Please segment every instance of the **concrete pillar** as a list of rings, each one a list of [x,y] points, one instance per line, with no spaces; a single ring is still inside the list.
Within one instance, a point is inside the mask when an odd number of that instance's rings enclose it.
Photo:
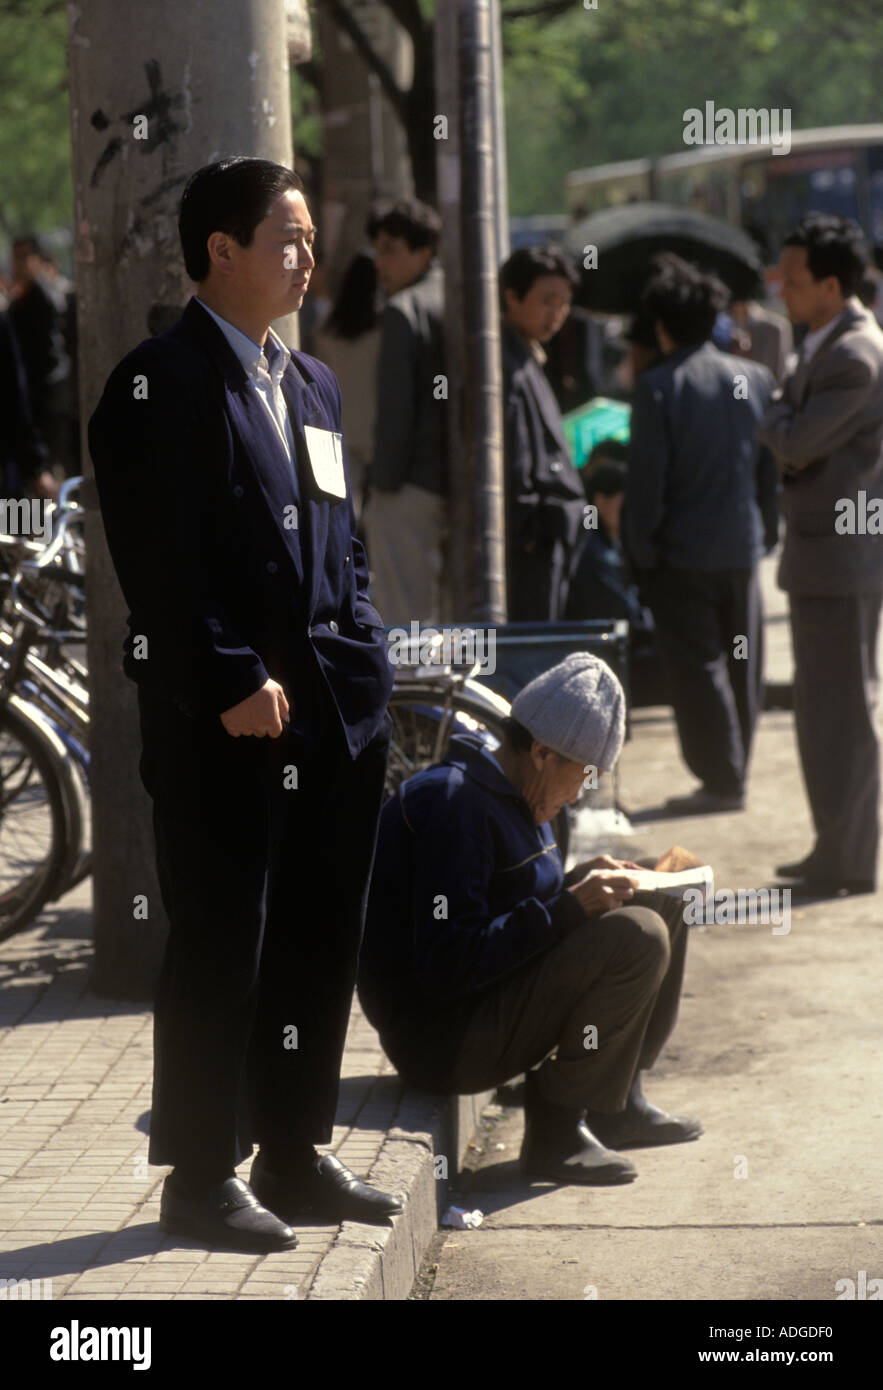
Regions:
[[[91,0],[68,8],[78,313],[80,401],[86,466],[88,650],[90,674],[94,868],[95,989],[112,997],[145,998],[152,994],[166,930],[155,874],[149,802],[136,771],[139,743],[135,689],[120,670],[126,611],[107,550],[85,440],[85,427],[112,368],[137,342],[176,321],[192,290],[180,259],[176,210],[185,181],[197,168],[218,158],[242,153],[292,164],[286,13],[280,0],[151,0],[151,4],[121,6],[118,0]],[[133,899],[147,896],[148,920],[135,920]],[[279,326],[288,342],[296,341],[296,326],[287,320]]]

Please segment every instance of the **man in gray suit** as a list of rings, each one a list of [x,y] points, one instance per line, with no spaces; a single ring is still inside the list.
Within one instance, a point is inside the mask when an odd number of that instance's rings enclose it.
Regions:
[[[883,543],[874,499],[883,498],[883,335],[873,318],[854,297],[867,259],[867,246],[856,223],[832,215],[810,214],[787,240],[781,258],[782,294],[792,321],[808,327],[796,368],[767,412],[760,435],[774,452],[782,478],[786,534],[778,584],[789,593],[795,666],[794,705],[798,744],[817,841],[805,860],[779,866],[780,876],[799,879],[810,892],[874,891],[879,843],[880,750],[874,721],[877,686],[876,649],[883,588]]]

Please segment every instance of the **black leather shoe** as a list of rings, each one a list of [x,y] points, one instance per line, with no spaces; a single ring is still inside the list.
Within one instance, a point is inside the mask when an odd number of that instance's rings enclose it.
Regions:
[[[614,1150],[658,1146],[693,1141],[703,1134],[703,1127],[697,1119],[670,1115],[645,1100],[640,1110],[630,1105],[622,1113],[605,1115],[590,1111],[586,1118],[594,1134],[609,1148]]]
[[[823,877],[810,875],[801,878],[794,883],[790,890],[794,896],[833,898],[842,895],[873,894],[876,890],[876,883],[870,879],[850,879]]]
[[[216,1185],[200,1196],[183,1195],[175,1190],[173,1182],[167,1176],[162,1191],[159,1225],[164,1232],[197,1239],[208,1244],[257,1253],[294,1249],[297,1244],[295,1233],[288,1225],[263,1206],[249,1186],[240,1179],[232,1177]]]
[[[541,1096],[535,1079],[536,1073],[528,1070],[525,1082],[525,1130],[520,1156],[520,1168],[526,1175],[550,1180],[559,1184],[596,1185],[614,1185],[633,1181],[638,1171],[629,1160],[605,1147],[582,1120],[583,1111],[552,1105]]]
[[[333,1155],[317,1156],[311,1169],[296,1176],[270,1173],[260,1151],[252,1164],[250,1179],[254,1191],[265,1204],[287,1221],[308,1217],[338,1221],[349,1220],[372,1224],[388,1224],[388,1218],[404,1210],[401,1201],[395,1196],[378,1190],[363,1182]]]
[[[688,795],[670,798],[665,802],[665,809],[673,815],[694,815],[741,811],[745,809],[745,795],[726,795],[714,792],[703,787]]]
[[[812,868],[812,855],[810,854],[802,860],[782,864],[775,867],[775,872],[777,876],[785,878],[800,879],[808,875]]]

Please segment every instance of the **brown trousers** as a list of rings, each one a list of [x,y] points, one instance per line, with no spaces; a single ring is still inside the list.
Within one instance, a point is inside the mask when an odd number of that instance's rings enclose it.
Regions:
[[[688,928],[683,919],[683,901],[658,892],[637,893],[631,902],[588,920],[547,952],[475,997],[447,1009],[425,1010],[393,1039],[383,1037],[384,1047],[403,1079],[414,1085],[450,1093],[471,1094],[492,1088],[537,1065],[541,1092],[551,1104],[614,1113],[623,1110],[636,1072],[652,1067],[676,1023],[685,964]]]

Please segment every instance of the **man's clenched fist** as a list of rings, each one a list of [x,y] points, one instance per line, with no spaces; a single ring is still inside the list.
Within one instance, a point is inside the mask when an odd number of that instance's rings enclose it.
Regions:
[[[289,706],[282,686],[269,678],[261,689],[220,715],[225,730],[233,737],[244,735],[277,737],[283,732],[283,722],[289,720]]]

